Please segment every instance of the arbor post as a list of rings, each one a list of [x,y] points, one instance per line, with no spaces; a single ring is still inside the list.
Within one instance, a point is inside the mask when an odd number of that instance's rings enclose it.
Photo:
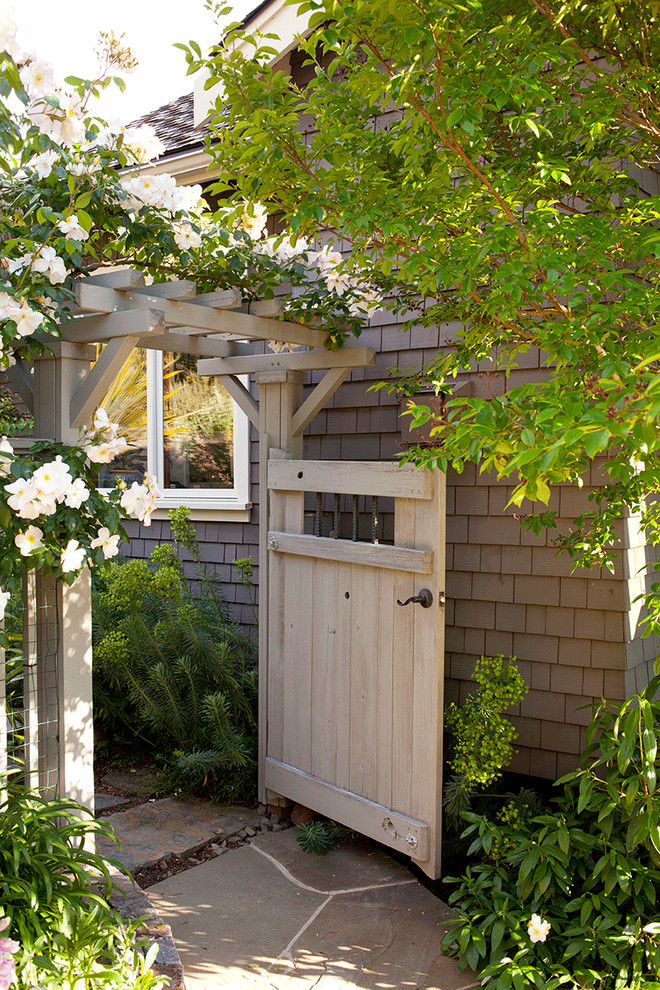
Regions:
[[[306,372],[296,371],[269,371],[256,374],[255,380],[259,387],[260,435],[259,498],[259,746],[258,754],[259,772],[259,799],[264,803],[283,806],[289,803],[285,797],[265,789],[265,759],[266,755],[268,698],[268,552],[267,537],[269,525],[270,505],[268,486],[268,463],[272,451],[277,450],[284,456],[294,459],[302,458],[302,435],[293,435],[292,418],[302,402],[303,386],[307,377]]]
[[[50,577],[37,575],[34,589],[39,617],[34,627],[37,699],[38,711],[48,711],[55,685],[57,692],[57,760],[59,768],[58,792],[62,797],[75,800],[94,811],[91,597],[91,575],[86,567],[71,587]],[[73,444],[78,443],[79,431],[70,426],[70,403],[96,357],[96,347],[55,340],[48,342],[49,353],[35,360],[34,381],[35,437]],[[55,679],[44,669],[49,643],[56,643]],[[39,786],[51,788],[40,774]]]

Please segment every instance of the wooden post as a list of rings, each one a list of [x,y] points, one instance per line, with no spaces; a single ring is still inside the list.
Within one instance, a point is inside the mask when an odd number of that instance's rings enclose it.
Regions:
[[[40,692],[39,707],[46,712],[52,703],[52,690],[57,689],[58,728],[59,792],[62,797],[73,799],[93,810],[94,793],[93,774],[93,725],[91,648],[91,579],[86,568],[71,587],[40,576],[37,585],[39,605],[44,608],[42,620],[37,623],[37,663],[44,665],[48,639],[57,636],[56,682],[44,669],[37,677]],[[35,435],[74,445],[79,440],[79,430],[70,425],[71,402],[96,356],[95,347],[54,340],[48,343],[49,352],[35,360],[34,384],[35,398]]]
[[[269,371],[256,374],[255,381],[259,385],[260,437],[259,498],[260,533],[259,542],[259,797],[263,803],[283,806],[288,803],[284,797],[266,790],[264,779],[267,736],[268,684],[268,553],[267,537],[269,526],[270,503],[268,488],[268,463],[271,449],[275,447],[294,459],[302,458],[302,435],[293,436],[292,419],[302,401],[303,385],[306,379],[306,373],[298,371]]]

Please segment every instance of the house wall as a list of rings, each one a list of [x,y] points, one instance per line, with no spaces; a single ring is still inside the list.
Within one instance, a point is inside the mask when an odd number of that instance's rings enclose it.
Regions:
[[[447,477],[446,700],[462,701],[471,688],[474,664],[482,654],[515,656],[530,692],[512,716],[519,735],[511,770],[552,779],[574,767],[583,745],[590,712],[583,709],[603,697],[619,700],[648,681],[650,667],[658,646],[654,637],[642,641],[639,628],[640,613],[630,603],[643,587],[637,572],[646,557],[644,538],[634,517],[621,522],[624,549],[612,575],[606,570],[572,570],[567,555],[556,556],[552,531],[537,536],[522,530],[513,508],[505,508],[513,488],[468,466],[461,475],[450,469]],[[390,367],[411,368],[431,359],[447,342],[456,327],[399,329],[390,312],[377,313],[363,333],[360,342],[377,350],[376,365],[356,370],[306,429],[303,454],[307,459],[352,460],[394,459],[404,448],[409,435],[397,397],[367,387],[388,376]],[[205,559],[211,562],[238,621],[249,625],[254,622],[246,593],[232,560],[249,555],[258,563],[258,438],[251,432],[252,513],[249,523],[198,523],[197,528]],[[500,394],[520,381],[546,377],[538,350],[525,355],[525,369],[506,377],[485,363],[470,376],[474,395]],[[559,512],[558,531],[589,506],[588,491],[604,482],[600,467],[594,463],[583,488],[565,484],[553,487],[549,508]],[[133,526],[132,555],[147,555],[160,539],[169,539],[169,524],[154,520],[150,529]],[[306,394],[321,375],[313,372]],[[189,574],[194,576],[194,564],[188,562]]]

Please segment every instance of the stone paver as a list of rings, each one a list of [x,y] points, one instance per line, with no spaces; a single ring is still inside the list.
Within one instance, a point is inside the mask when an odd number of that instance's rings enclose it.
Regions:
[[[156,782],[156,774],[148,768],[140,768],[121,770],[109,770],[103,777],[101,781],[103,785],[113,788],[133,796],[149,796],[157,793],[158,789]]]
[[[441,956],[440,942],[450,910],[417,882],[405,867],[368,843],[337,849],[322,858],[305,855],[297,844],[295,830],[261,835],[242,847],[149,888],[149,896],[160,916],[170,925],[183,962],[188,990],[209,990],[230,987],[240,990],[333,990],[355,988],[366,990],[408,987],[420,990],[464,990],[475,985],[474,973],[457,973],[455,963]]]
[[[180,856],[189,855],[213,838],[216,830],[221,829],[225,838],[259,822],[262,816],[256,811],[242,807],[215,805],[199,801],[180,801],[168,799],[153,800],[126,811],[104,816],[104,820],[112,826],[121,845],[121,850],[103,838],[98,839],[98,852],[122,863],[130,870],[151,865],[166,856],[173,854]]]
[[[102,793],[96,793],[94,798],[95,810],[96,813],[127,803],[129,798]]]

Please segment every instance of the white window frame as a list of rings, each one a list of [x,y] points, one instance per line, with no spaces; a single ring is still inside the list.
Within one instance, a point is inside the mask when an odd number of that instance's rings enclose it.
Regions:
[[[167,518],[169,511],[181,505],[190,507],[192,519],[205,519],[219,521],[248,521],[250,507],[249,419],[237,404],[233,402],[233,470],[234,484],[232,489],[166,489],[162,488],[164,477],[164,416],[163,351],[147,350],[146,361],[147,401],[147,457],[148,471],[155,475],[164,493],[163,498],[158,500],[153,518]],[[248,376],[241,376],[242,383],[248,388]]]

